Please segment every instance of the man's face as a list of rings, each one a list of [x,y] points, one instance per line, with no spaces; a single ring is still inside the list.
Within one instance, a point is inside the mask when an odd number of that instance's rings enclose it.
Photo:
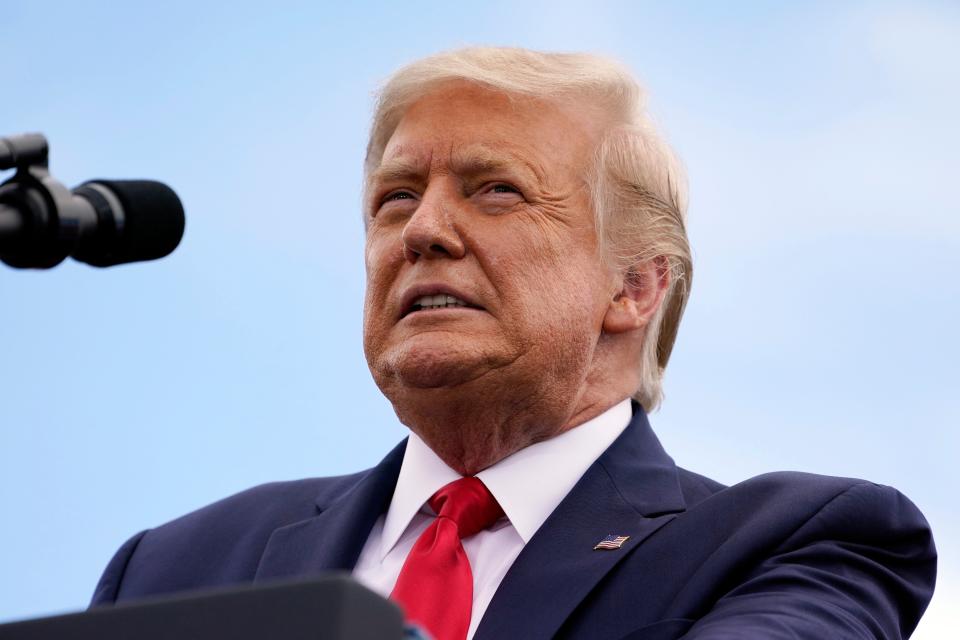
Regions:
[[[614,280],[599,255],[593,214],[584,178],[600,129],[596,118],[576,109],[524,98],[513,98],[464,83],[447,84],[419,100],[407,111],[386,146],[379,169],[372,174],[367,205],[366,269],[367,275],[364,328],[364,350],[375,381],[396,406],[405,394],[421,393],[422,389],[453,388],[476,380],[510,392],[529,384],[531,392],[545,381],[576,376],[581,384],[601,331],[604,314],[615,292]]]

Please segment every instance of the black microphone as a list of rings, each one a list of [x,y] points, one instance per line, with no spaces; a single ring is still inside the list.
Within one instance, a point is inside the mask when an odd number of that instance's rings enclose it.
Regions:
[[[0,138],[0,169],[16,166],[18,174],[0,186],[0,260],[11,266],[21,268],[51,268],[69,256],[91,265],[100,267],[161,258],[169,254],[178,246],[184,230],[185,218],[182,203],[171,188],[159,182],[144,180],[95,180],[84,183],[71,191],[53,179],[46,167],[47,151],[46,140],[38,134]]]

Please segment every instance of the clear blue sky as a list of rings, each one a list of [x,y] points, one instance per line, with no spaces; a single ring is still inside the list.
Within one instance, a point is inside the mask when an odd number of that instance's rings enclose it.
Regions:
[[[652,423],[678,464],[730,483],[777,468],[863,477],[898,487],[920,506],[934,526],[941,554],[939,593],[916,638],[951,638],[960,624],[960,551],[958,402],[960,349],[960,209],[956,192],[960,130],[960,10],[949,2],[711,3],[361,3],[330,8],[314,3],[192,3],[14,2],[0,4],[0,135],[42,130],[51,140],[53,174],[71,186],[93,177],[148,177],[170,183],[186,203],[188,222],[183,245],[168,259],[100,271],[72,261],[48,272],[0,271],[0,621],[81,608],[114,549],[135,532],[262,481],[350,472],[374,464],[404,433],[367,373],[359,341],[363,277],[359,190],[371,91],[392,69],[416,57],[464,44],[500,44],[606,53],[624,60],[648,85],[653,112],[687,165],[691,187],[690,232],[695,252],[695,287],[666,380],[666,402]]]

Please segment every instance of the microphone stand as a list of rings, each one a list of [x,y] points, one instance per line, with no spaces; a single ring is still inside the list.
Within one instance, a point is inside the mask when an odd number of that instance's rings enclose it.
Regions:
[[[67,257],[84,231],[96,225],[96,215],[92,208],[84,205],[72,196],[71,191],[51,175],[48,169],[49,146],[43,134],[35,133],[0,138],[0,170],[16,168],[15,175],[0,185],[0,259],[10,266],[20,268],[49,268],[57,265]]]

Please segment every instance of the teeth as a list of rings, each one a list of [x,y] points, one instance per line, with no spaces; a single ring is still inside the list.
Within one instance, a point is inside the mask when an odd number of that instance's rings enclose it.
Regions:
[[[464,307],[468,306],[465,302],[453,296],[444,294],[430,295],[424,296],[414,301],[413,306],[414,310],[423,309],[436,309],[450,307]]]

